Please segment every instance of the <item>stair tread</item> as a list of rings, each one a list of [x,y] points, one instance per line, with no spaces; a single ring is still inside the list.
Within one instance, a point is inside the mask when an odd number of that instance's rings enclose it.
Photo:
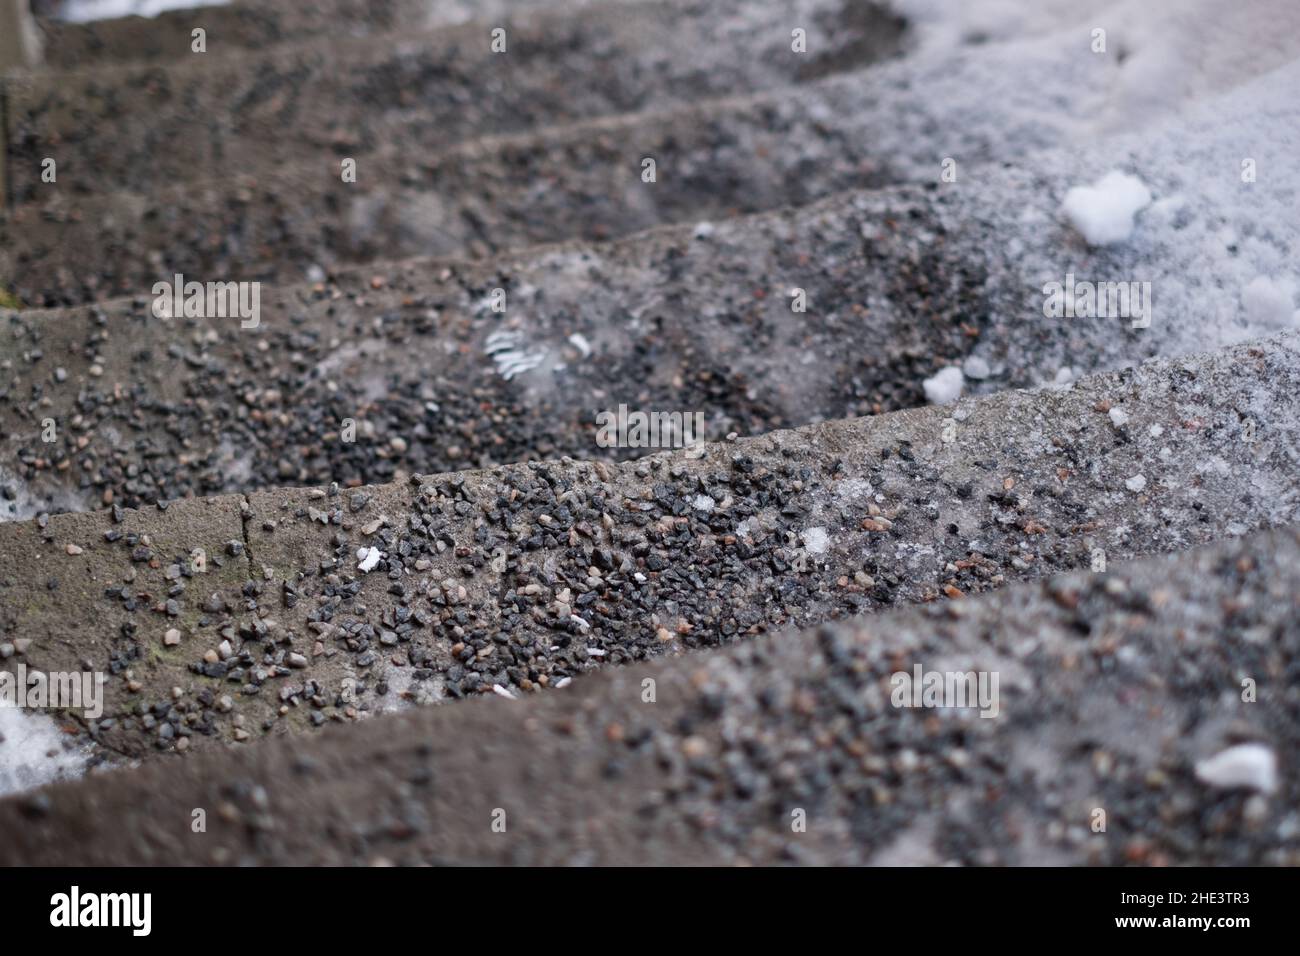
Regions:
[[[1202,778],[1205,760],[1247,739],[1277,766],[1282,791],[1293,793],[1296,773],[1281,756],[1300,747],[1295,696],[1262,690],[1271,681],[1259,668],[1261,634],[1275,656],[1300,654],[1300,636],[1289,603],[1275,598],[1300,588],[1300,531],[1294,526],[1181,554],[1126,564],[1114,574],[1075,573],[936,608],[919,608],[593,676],[539,699],[423,709],[306,740],[284,740],[48,787],[37,801],[20,796],[0,801],[0,863],[61,865],[353,865],[441,863],[552,865],[816,864],[1223,865],[1296,864],[1297,844],[1274,831],[1289,801],[1266,804],[1257,826],[1216,825],[1224,792]],[[894,675],[967,672],[987,690],[998,675],[997,717],[894,706]],[[1262,693],[1252,705],[1230,707],[1233,718],[1203,718],[1207,686],[1236,702],[1244,673],[1259,676]],[[181,826],[159,826],[181,807],[220,807],[197,842]],[[959,841],[944,840],[935,808],[967,807]],[[1116,834],[1103,840],[1094,834],[1098,805]],[[321,840],[321,833],[355,833],[367,838]],[[408,825],[393,826],[394,805]]]

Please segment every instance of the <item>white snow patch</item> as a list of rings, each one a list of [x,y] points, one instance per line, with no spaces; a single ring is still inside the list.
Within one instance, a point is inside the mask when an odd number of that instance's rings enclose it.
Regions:
[[[1249,319],[1260,325],[1268,327],[1286,327],[1296,323],[1297,313],[1295,307],[1295,283],[1289,279],[1276,280],[1266,276],[1258,276],[1247,285],[1242,294],[1242,304]]]
[[[932,404],[950,404],[954,402],[961,396],[964,385],[964,377],[960,368],[949,366],[942,369],[932,377],[923,381],[923,387],[926,398]]]
[[[58,12],[58,19],[69,22],[85,22],[130,16],[155,17],[165,11],[201,7],[225,6],[228,0],[65,0]]]
[[[1091,246],[1107,245],[1126,241],[1133,232],[1135,215],[1151,203],[1153,197],[1145,184],[1137,177],[1118,171],[1110,171],[1092,186],[1075,186],[1067,192],[1062,208],[1066,217]]]
[[[963,364],[963,372],[966,378],[974,380],[982,380],[988,378],[992,372],[986,360],[976,356],[969,356]]]
[[[543,362],[548,354],[546,349],[538,347],[530,349],[523,347],[523,334],[510,330],[496,330],[489,335],[485,343],[485,350],[494,360],[498,373],[508,381],[517,375],[535,368]]]
[[[807,528],[800,534],[808,554],[824,554],[828,549],[830,539],[826,528],[821,526]]]
[[[1224,788],[1249,788],[1269,795],[1277,789],[1277,763],[1275,754],[1268,746],[1256,743],[1235,745],[1195,764],[1195,773],[1198,779],[1215,787]]]
[[[68,739],[50,715],[0,703],[0,795],[18,792],[43,786],[56,780],[79,777],[83,772],[89,755],[84,748],[69,749],[64,745]]]

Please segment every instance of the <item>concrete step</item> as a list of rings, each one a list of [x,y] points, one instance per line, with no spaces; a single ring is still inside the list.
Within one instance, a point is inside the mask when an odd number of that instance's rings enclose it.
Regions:
[[[56,516],[0,526],[0,632],[5,638],[3,669],[106,672],[105,707],[97,722],[60,718],[91,761],[218,748],[265,735],[295,733],[417,703],[484,694],[527,696],[604,665],[620,665],[898,605],[961,598],[1009,582],[1179,550],[1300,519],[1300,339],[1294,332],[1275,339],[1085,379],[1066,390],[1024,391],[695,447],[622,464],[558,461],[426,477],[359,489],[278,489],[174,503],[164,509]]]
[[[60,187],[78,195],[123,189],[148,194],[161,184],[238,175],[253,155],[259,167],[317,158],[364,160],[378,145],[403,139],[431,152],[480,135],[508,133],[714,96],[776,88],[865,65],[899,50],[903,22],[875,5],[854,3],[846,11],[841,0],[721,0],[675,0],[599,7],[575,12],[525,11],[504,21],[506,52],[493,52],[492,22],[475,22],[427,33],[388,37],[318,40],[269,52],[209,59],[196,53],[192,62],[167,66],[132,66],[29,76],[7,84],[10,203],[24,203],[42,196],[44,159],[56,159]],[[792,52],[791,32],[797,28],[809,31],[808,53]]]
[[[49,312],[10,313],[3,325],[5,387],[0,388],[0,490],[15,517],[47,510],[74,510],[288,484],[383,482],[402,470],[427,473],[558,455],[610,459],[643,451],[597,445],[595,413],[625,404],[634,409],[702,413],[706,436],[716,438],[921,404],[925,377],[968,354],[990,322],[990,263],[954,195],[917,190],[839,197],[803,209],[721,222],[708,233],[691,227],[653,232],[614,244],[543,247],[481,263],[413,262],[341,273],[331,285],[266,288],[256,329],[233,318],[154,318],[151,298]],[[355,441],[339,440],[345,418],[358,422]],[[796,313],[792,286],[805,290],[808,309]],[[493,311],[494,289],[502,289],[504,313]]]
[[[192,52],[193,30],[206,30],[210,55],[221,56],[232,51],[262,50],[315,37],[362,36],[418,32],[470,20],[503,17],[521,9],[551,6],[571,9],[582,0],[414,0],[238,0],[232,3],[167,11],[148,18],[132,16],[84,22],[44,19],[39,22],[46,38],[45,70],[74,70],[123,62],[168,62],[186,59]],[[606,6],[619,0],[601,0]]]
[[[979,597],[740,644],[722,651],[609,670],[537,699],[430,708],[331,731],[309,741],[293,738],[105,775],[0,800],[0,864],[119,865],[633,864],[1300,865],[1300,779],[1289,756],[1300,746],[1300,697],[1290,679],[1299,656],[1300,531],[1292,527],[1189,552],[1115,567],[1107,574],[1076,573]],[[969,673],[980,707],[906,707],[898,675],[915,676]],[[194,833],[198,809],[207,827]]]

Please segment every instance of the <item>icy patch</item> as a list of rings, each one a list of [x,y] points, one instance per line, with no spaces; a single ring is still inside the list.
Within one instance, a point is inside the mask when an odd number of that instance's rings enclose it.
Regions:
[[[225,6],[228,0],[65,0],[58,13],[59,19],[69,22],[85,22],[129,16],[154,17],[165,11],[201,7]]]
[[[489,335],[485,344],[485,351],[492,356],[499,374],[508,381],[517,375],[535,368],[546,359],[547,353],[545,348],[526,349],[523,345],[523,335],[517,331],[498,330]]]
[[[1095,185],[1074,187],[1067,192],[1062,208],[1065,215],[1075,229],[1079,231],[1091,246],[1107,245],[1126,241],[1132,234],[1134,227],[1134,216],[1152,202],[1151,192],[1139,178],[1117,171],[1113,171],[1103,176]]]
[[[1273,793],[1277,787],[1277,767],[1276,756],[1270,748],[1261,744],[1251,743],[1234,746],[1196,764],[1195,773],[1198,779],[1217,788],[1245,788],[1268,794]]]
[[[826,527],[812,527],[803,531],[801,535],[806,551],[810,554],[820,555],[827,552],[829,545],[829,536]]]
[[[78,777],[84,772],[88,755],[84,748],[68,749],[65,745],[67,739],[53,718],[47,714],[0,704],[0,795],[36,788],[58,780]]]
[[[926,398],[932,404],[949,404],[956,401],[961,396],[964,385],[964,377],[962,371],[953,365],[942,369],[934,376],[924,380],[923,387]]]

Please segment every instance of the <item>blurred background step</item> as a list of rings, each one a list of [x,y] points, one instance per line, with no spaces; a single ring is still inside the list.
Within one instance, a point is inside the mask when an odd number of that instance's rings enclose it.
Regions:
[[[541,698],[422,709],[305,740],[293,737],[105,774],[0,801],[0,864],[93,865],[640,865],[649,864],[994,865],[1298,865],[1300,849],[1291,828],[1300,780],[1289,756],[1300,746],[1300,701],[1285,670],[1300,652],[1294,595],[1300,590],[1300,531],[1293,527],[1113,567],[1107,574],[1081,572],[937,607],[911,608],[699,654],[605,671]],[[944,695],[943,707],[915,706],[898,691],[918,675],[972,680],[968,705]],[[197,836],[189,825],[194,807],[219,808]]]
[[[148,15],[160,5],[126,0],[51,0],[37,4],[40,26],[46,40],[45,69],[76,69],[127,61],[180,61],[191,53],[192,31],[201,27],[208,34],[211,55],[222,56],[233,51],[260,50],[315,37],[363,36],[428,30],[473,19],[484,20],[532,8],[555,7],[569,10],[582,5],[584,0],[243,0],[217,5],[197,3]],[[597,0],[606,7],[620,0]]]
[[[742,0],[675,0],[594,8],[577,12],[522,13],[505,22],[506,51],[492,52],[492,24],[478,22],[426,33],[347,40],[323,38],[272,51],[217,59],[195,54],[184,64],[31,75],[8,83],[10,203],[21,204],[41,195],[43,160],[56,159],[60,186],[75,195],[127,189],[145,194],[181,181],[237,175],[249,155],[264,164],[323,158],[363,160],[397,134],[431,152],[479,135],[514,132],[714,96],[774,89],[863,66],[899,51],[904,22],[872,4],[842,0]],[[794,29],[808,30],[807,54],[791,51]]]
[[[85,196],[70,184],[43,187],[41,197],[0,218],[0,283],[29,306],[54,305],[138,292],[175,273],[292,282],[319,268],[421,255],[476,255],[542,241],[611,238],[669,222],[709,220],[822,198],[838,190],[904,180],[938,181],[948,152],[959,154],[965,176],[990,159],[1029,154],[1066,140],[1061,120],[1087,121],[1087,109],[1024,121],[1025,102],[1014,97],[983,105],[975,93],[982,77],[1007,54],[989,44],[954,64],[948,57],[912,57],[822,79],[794,88],[588,121],[509,136],[483,138],[436,152],[420,149],[419,135],[403,129],[357,164],[355,182],[343,182],[338,158],[328,154],[287,166],[248,155],[236,173],[202,181],[158,182],[147,197],[127,192]],[[1100,94],[1111,79],[1088,61],[1029,45],[1017,59],[1039,97],[1052,88],[1075,92],[1075,104],[1092,102],[1082,91]],[[643,182],[643,159],[655,159],[656,182]],[[932,133],[947,130],[942,143]]]

